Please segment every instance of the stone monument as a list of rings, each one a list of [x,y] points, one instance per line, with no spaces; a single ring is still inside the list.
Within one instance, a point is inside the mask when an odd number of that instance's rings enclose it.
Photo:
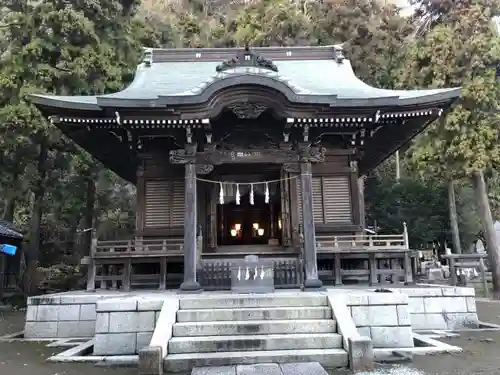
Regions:
[[[486,251],[485,252],[485,247],[483,241],[480,239],[479,238],[476,242],[476,253],[480,254],[484,254]],[[498,241],[499,232],[498,231],[495,223],[495,228],[496,232],[497,240]]]

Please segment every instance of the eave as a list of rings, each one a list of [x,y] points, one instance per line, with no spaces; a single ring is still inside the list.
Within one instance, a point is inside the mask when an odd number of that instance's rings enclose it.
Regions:
[[[101,111],[108,108],[115,109],[142,109],[146,111],[156,109],[167,109],[174,106],[179,108],[193,106],[213,105],[214,99],[217,99],[217,94],[226,91],[226,96],[233,96],[233,100],[239,100],[230,89],[241,85],[254,86],[258,93],[258,87],[268,87],[281,93],[286,97],[286,102],[290,107],[307,105],[320,106],[327,106],[334,109],[368,108],[372,109],[406,107],[424,107],[454,100],[460,95],[460,88],[445,89],[441,91],[429,90],[421,90],[422,94],[404,98],[396,95],[382,98],[342,98],[330,95],[305,95],[297,94],[279,82],[270,83],[263,77],[242,76],[231,81],[219,82],[208,87],[198,95],[174,96],[166,96],[144,99],[128,99],[105,96],[86,97],[86,101],[79,101],[78,97],[73,98],[60,96],[34,95],[30,97],[33,103],[41,107],[52,108],[54,112],[68,110],[86,112]]]

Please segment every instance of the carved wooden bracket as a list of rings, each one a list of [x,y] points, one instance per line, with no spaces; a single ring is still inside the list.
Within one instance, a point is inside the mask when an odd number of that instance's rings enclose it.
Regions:
[[[206,175],[212,172],[214,168],[214,165],[208,164],[197,164],[196,167],[196,174],[205,175]]]
[[[196,162],[196,151],[197,147],[196,144],[188,144],[185,149],[171,150],[169,153],[169,159],[172,164],[191,164]]]
[[[311,163],[321,163],[325,161],[325,157],[326,149],[320,146],[309,146],[305,147],[303,146],[299,148],[300,157],[300,161],[302,162]]]

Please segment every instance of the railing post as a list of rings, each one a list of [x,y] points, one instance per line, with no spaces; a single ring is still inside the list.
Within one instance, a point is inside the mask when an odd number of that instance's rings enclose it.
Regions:
[[[452,256],[448,258],[450,273],[450,278],[451,284],[452,286],[456,286],[458,282],[457,273],[458,267],[456,267],[456,265],[455,258]]]
[[[486,276],[486,268],[483,257],[480,257],[479,260],[480,271],[483,287],[484,292],[484,296],[485,298],[489,298],[489,291],[488,282]]]
[[[409,240],[407,227],[407,223],[405,222],[403,222],[403,233],[404,247],[409,250]]]

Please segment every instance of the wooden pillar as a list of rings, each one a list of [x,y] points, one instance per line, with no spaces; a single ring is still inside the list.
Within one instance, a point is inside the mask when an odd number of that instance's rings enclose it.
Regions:
[[[304,248],[305,276],[304,289],[319,289],[323,287],[321,280],[318,277],[318,273],[316,247],[315,228],[313,214],[312,191],[312,171],[310,158],[306,157],[309,153],[309,146],[305,150],[301,150],[302,155],[300,167],[301,171],[302,207],[302,220],[303,226]]]
[[[214,184],[210,188],[210,209],[209,224],[210,228],[209,235],[209,245],[210,249],[215,249],[217,246],[217,234],[218,228],[217,224],[218,220],[217,213],[217,188]]]
[[[362,176],[357,179],[358,190],[359,206],[359,223],[362,228],[366,228],[365,215],[365,205],[364,186],[365,178],[366,177]],[[364,234],[364,231],[361,233]]]
[[[282,180],[280,184],[281,194],[281,213],[280,217],[281,221],[281,231],[282,245],[285,247],[292,247],[291,232],[291,227],[290,204],[290,190],[289,185],[290,181],[288,179],[289,175],[283,167],[281,173],[281,178]]]
[[[269,240],[271,240],[275,238],[275,233],[274,214],[274,203],[273,199],[270,199],[269,206],[270,204],[270,233]]]
[[[197,281],[196,269],[197,267],[197,199],[196,184],[196,164],[193,162],[188,162],[185,166],[185,205],[184,228],[184,280],[180,287],[182,291],[192,292],[201,290],[200,284]]]
[[[144,175],[144,165],[139,165],[137,171],[136,196],[136,237],[138,232],[143,232],[144,228],[145,202],[145,195],[146,193]]]

